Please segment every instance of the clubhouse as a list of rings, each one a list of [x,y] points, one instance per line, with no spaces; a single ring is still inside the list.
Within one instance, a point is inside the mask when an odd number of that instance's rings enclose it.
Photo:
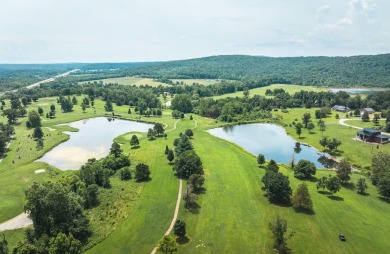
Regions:
[[[389,142],[390,137],[381,133],[381,131],[372,129],[373,128],[365,128],[361,131],[357,132],[357,137],[361,140],[367,142],[372,142],[380,144],[387,143]]]

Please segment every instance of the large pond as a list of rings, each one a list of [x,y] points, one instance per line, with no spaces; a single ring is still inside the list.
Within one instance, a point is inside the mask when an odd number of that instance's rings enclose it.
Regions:
[[[295,147],[296,141],[286,133],[285,129],[279,126],[270,124],[245,124],[243,125],[227,126],[220,128],[211,129],[208,132],[215,136],[234,143],[242,147],[249,152],[256,156],[259,154],[264,154],[265,158],[268,160],[272,159],[279,163],[286,164],[291,162],[293,157],[296,162],[301,159],[305,159],[314,163],[317,168],[324,168],[324,165],[317,160],[324,154],[318,152],[319,151],[312,147],[301,145],[300,150],[294,149]]]
[[[63,143],[57,146],[37,161],[45,162],[63,170],[78,169],[90,158],[100,159],[108,155],[111,146],[114,138],[122,134],[129,132],[147,132],[148,128],[153,128],[154,125],[142,123],[124,120],[101,117],[96,117],[98,118],[87,119],[66,124],[80,130],[77,132],[64,132],[70,135],[70,139]]]

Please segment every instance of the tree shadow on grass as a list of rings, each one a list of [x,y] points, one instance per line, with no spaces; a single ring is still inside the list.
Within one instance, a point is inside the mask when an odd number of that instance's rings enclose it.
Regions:
[[[328,198],[336,201],[344,201],[344,198],[337,196],[328,196]]]
[[[304,214],[309,215],[315,215],[315,211],[312,209],[295,209],[294,208],[295,212]]]
[[[379,197],[379,201],[380,200],[383,202],[390,204],[390,199],[389,198]]]
[[[138,146],[132,146],[131,148],[132,150],[139,149],[140,148],[139,144]]]
[[[313,183],[318,181],[318,178],[314,176],[310,176],[309,178],[305,179],[302,180],[306,181],[313,182]]]
[[[186,206],[186,210],[193,214],[198,214],[200,210],[201,206],[196,202],[193,202],[191,203]]]
[[[319,193],[323,195],[331,195],[332,193],[328,191],[320,190],[322,191],[316,191]]]
[[[307,138],[305,137],[300,137],[297,139],[301,140],[305,140]]]
[[[176,240],[177,243],[180,244],[180,245],[189,243],[190,239],[186,236],[182,237],[177,237]]]
[[[347,183],[343,183],[342,186],[347,189],[354,191],[356,188],[355,184],[350,182],[345,182]]]
[[[281,207],[291,207],[292,205],[290,201],[288,202],[283,202],[271,200],[268,200],[270,204],[271,204]],[[268,199],[267,195],[266,194],[262,195]]]
[[[364,196],[369,196],[370,194],[365,192],[361,193],[358,192],[359,195]]]

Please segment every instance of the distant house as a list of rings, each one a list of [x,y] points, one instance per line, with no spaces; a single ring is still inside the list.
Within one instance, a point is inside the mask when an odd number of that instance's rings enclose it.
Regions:
[[[388,143],[390,138],[389,136],[381,134],[381,131],[372,129],[370,128],[364,128],[363,131],[361,131],[357,132],[357,137],[361,140],[365,141],[366,142],[372,142],[381,144],[386,143]]]
[[[360,111],[361,116],[362,115],[366,112],[369,114],[375,113],[375,110],[371,108],[361,108]]]
[[[331,108],[333,111],[344,112],[349,112],[350,110],[351,109],[345,106],[340,105],[336,105]]]

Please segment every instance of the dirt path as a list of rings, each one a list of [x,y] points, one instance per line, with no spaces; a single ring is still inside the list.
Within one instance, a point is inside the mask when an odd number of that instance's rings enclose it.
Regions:
[[[15,229],[22,228],[32,225],[32,220],[28,218],[28,214],[27,213],[23,213],[11,219],[0,224],[0,231],[11,230]]]
[[[165,235],[169,235],[171,232],[177,219],[178,213],[179,211],[182,194],[182,181],[180,178],[179,187],[178,196],[175,209],[173,218],[171,222],[170,226],[166,232]],[[155,247],[151,253],[151,254],[155,254],[157,251],[157,247]]]
[[[169,132],[176,129],[176,127],[177,123],[181,120],[179,119],[177,120],[176,120],[172,129],[166,130],[166,132]]]
[[[195,123],[195,126],[191,129],[193,130],[197,128],[198,124],[197,120],[194,119]]]

